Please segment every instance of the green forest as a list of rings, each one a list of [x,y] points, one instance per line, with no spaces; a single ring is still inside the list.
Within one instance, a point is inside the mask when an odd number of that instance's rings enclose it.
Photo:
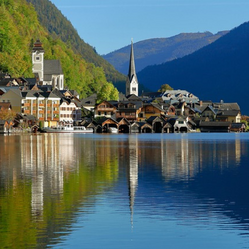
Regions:
[[[122,82],[125,82],[125,76],[117,71],[113,66],[99,55],[97,54],[95,49],[84,41],[79,35],[69,20],[59,11],[57,7],[48,0],[27,0],[27,2],[32,3],[37,13],[38,19],[43,27],[45,27],[53,38],[59,38],[69,46],[75,53],[80,55],[88,62],[93,64],[98,67],[102,67],[105,73],[107,80],[113,82],[114,84]],[[46,15],[43,14],[46,13]]]
[[[33,77],[32,68],[31,53],[35,40],[39,38],[43,44],[43,47],[45,51],[45,59],[56,59],[60,60],[65,78],[65,85],[70,89],[74,89],[79,93],[81,97],[85,97],[93,93],[98,93],[104,85],[108,84],[103,67],[97,66],[93,63],[90,63],[83,59],[83,56],[75,51],[70,43],[65,43],[57,36],[52,36],[41,24],[38,19],[38,17],[33,5],[25,0],[0,0],[0,13],[1,17],[0,22],[0,71],[7,72],[13,77],[22,77],[29,78]]]

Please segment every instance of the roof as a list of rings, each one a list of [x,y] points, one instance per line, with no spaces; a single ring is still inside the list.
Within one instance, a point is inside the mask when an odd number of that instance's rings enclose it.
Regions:
[[[212,105],[208,105],[205,109],[202,110],[202,114],[205,110],[206,112],[206,109],[210,109],[215,115],[216,113],[216,112]]]
[[[42,44],[39,39],[37,39],[33,46],[32,52],[33,50],[33,52],[36,51],[43,51],[44,53],[44,50],[42,46]]]
[[[131,95],[127,95],[126,98],[130,101],[135,101],[133,100],[141,101],[141,98],[137,96],[134,94],[129,94]]]
[[[128,78],[130,82],[131,82],[134,77],[135,79],[135,81],[138,82],[136,74],[135,65],[134,53],[133,46],[133,42],[131,42],[131,47],[130,58],[129,67]]]
[[[157,119],[161,121],[161,122],[165,122],[166,121],[162,118],[157,116],[150,116],[150,118],[146,120],[149,124],[151,124]]]
[[[232,123],[231,126],[231,128],[245,128],[245,124],[243,123]]]
[[[228,122],[224,122],[212,121],[207,121],[209,122],[205,121],[206,122],[201,121],[200,120],[199,126],[204,127],[204,126],[207,127],[213,126],[218,127],[227,127],[232,123]]]
[[[218,110],[217,116],[236,116],[240,113],[239,112],[238,110],[220,110],[219,112]]]
[[[58,75],[63,74],[63,73],[60,62],[59,60],[44,60],[44,78],[46,78],[46,76],[54,75]],[[50,79],[51,81],[51,76]]]
[[[90,96],[81,100],[81,104],[85,106],[91,106],[96,104],[97,96],[97,94],[94,94]]]

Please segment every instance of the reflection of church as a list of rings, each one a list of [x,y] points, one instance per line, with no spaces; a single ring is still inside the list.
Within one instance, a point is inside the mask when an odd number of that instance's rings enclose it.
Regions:
[[[42,85],[50,85],[54,88],[61,90],[65,89],[64,88],[64,77],[60,62],[59,60],[45,60],[44,58],[44,54],[45,52],[42,46],[42,44],[38,39],[34,44],[34,46],[32,50],[32,71],[36,76],[37,81]]]
[[[130,204],[131,218],[131,222],[133,226],[133,217],[135,200],[135,196],[138,185],[138,142],[137,137],[130,136],[128,139],[129,147],[129,163],[128,167],[129,179],[128,186],[129,184],[129,192]]]

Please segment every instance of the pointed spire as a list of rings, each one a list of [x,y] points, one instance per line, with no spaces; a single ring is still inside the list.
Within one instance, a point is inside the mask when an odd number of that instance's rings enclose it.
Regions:
[[[133,77],[134,77],[138,78],[136,77],[135,62],[134,56],[133,43],[133,39],[131,39],[131,49],[130,56],[129,71],[128,76],[130,80],[131,81]]]
[[[134,94],[138,96],[138,82],[136,74],[135,66],[135,62],[133,46],[133,38],[131,41],[131,42],[130,62],[129,63],[129,71],[127,76],[126,85],[126,96],[131,95],[129,94]]]

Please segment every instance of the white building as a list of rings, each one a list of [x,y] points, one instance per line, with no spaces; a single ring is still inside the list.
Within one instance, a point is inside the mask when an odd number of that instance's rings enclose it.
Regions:
[[[45,52],[42,46],[42,44],[38,39],[34,44],[34,46],[32,50],[32,71],[36,76],[37,80],[39,81],[41,85],[52,85],[54,89],[55,88],[62,90],[64,89],[64,75],[62,70],[61,65],[59,60],[45,60],[44,57],[44,52]]]

